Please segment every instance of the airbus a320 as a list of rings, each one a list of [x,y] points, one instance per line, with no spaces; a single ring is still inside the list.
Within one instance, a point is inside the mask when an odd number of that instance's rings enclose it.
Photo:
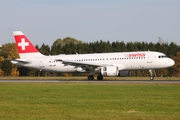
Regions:
[[[149,51],[127,52],[104,53],[85,54],[61,55],[46,56],[40,53],[26,36],[20,31],[15,31],[13,32],[16,44],[16,45],[20,58],[18,59],[11,60],[12,63],[20,66],[37,69],[41,71],[62,72],[66,72],[64,73],[71,72],[85,72],[89,73],[88,80],[94,80],[94,74],[98,74],[97,76],[97,80],[103,80],[104,75],[105,76],[130,76],[132,70],[149,70],[150,74],[150,79],[153,80],[154,78],[152,73],[152,69],[160,69],[170,67],[174,65],[174,61],[170,58],[169,58],[164,54],[159,52]]]

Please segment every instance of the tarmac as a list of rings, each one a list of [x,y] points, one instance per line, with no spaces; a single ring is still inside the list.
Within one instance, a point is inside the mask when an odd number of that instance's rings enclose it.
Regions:
[[[130,84],[180,84],[180,80],[105,80],[101,81],[93,80],[95,81],[91,80],[93,81],[83,80],[0,80],[0,83],[95,83],[93,84],[100,83],[107,83],[112,84],[110,83],[117,84],[121,84],[125,83]]]

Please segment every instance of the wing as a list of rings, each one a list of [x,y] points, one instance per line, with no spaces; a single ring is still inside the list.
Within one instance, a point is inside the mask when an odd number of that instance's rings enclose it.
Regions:
[[[103,64],[88,62],[74,61],[67,60],[57,59],[56,60],[56,61],[60,61],[63,63],[61,64],[67,65],[71,65],[76,67],[80,67],[87,71],[100,67],[110,66],[107,64]]]

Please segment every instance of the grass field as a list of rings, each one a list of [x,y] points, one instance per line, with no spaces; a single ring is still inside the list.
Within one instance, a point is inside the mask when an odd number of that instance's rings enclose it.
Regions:
[[[0,119],[3,120],[68,120],[131,120],[180,120],[180,85],[176,84],[114,84],[100,83],[96,84],[86,83],[0,83]]]

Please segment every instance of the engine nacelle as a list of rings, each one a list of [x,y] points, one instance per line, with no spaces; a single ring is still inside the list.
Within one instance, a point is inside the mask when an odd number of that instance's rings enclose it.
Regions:
[[[101,67],[101,75],[106,76],[117,76],[118,74],[118,67],[116,66],[109,66],[105,67]]]
[[[118,76],[125,77],[126,76],[130,76],[131,75],[131,71],[119,71]]]
[[[85,72],[85,70],[80,67],[77,67],[76,70],[76,72]]]

